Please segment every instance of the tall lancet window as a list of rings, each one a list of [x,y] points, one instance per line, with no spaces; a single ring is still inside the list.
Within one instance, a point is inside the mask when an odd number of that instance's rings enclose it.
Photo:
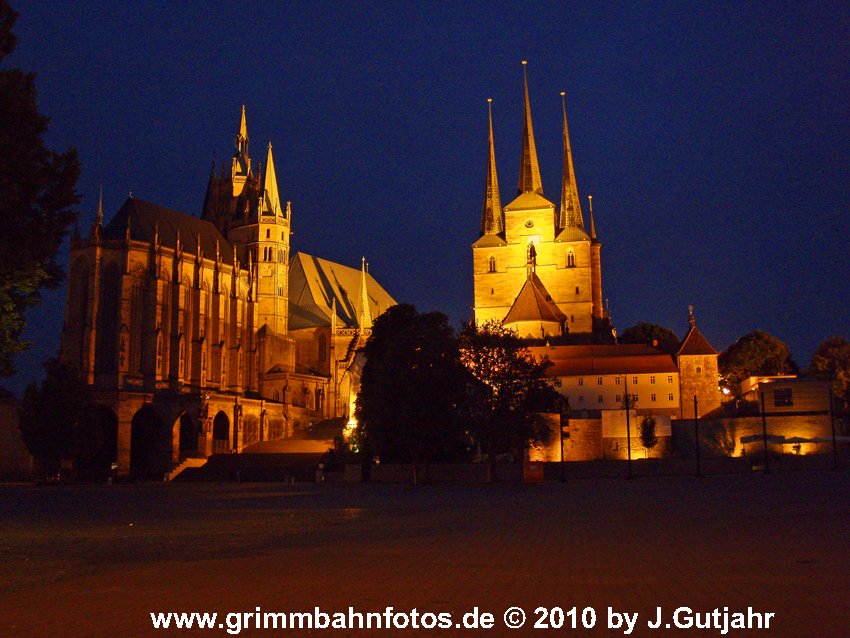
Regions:
[[[494,273],[496,272],[496,260],[494,256],[490,256],[489,259],[489,272]]]
[[[575,256],[573,251],[571,250],[570,249],[567,253],[566,258],[566,266],[569,268],[575,267]]]

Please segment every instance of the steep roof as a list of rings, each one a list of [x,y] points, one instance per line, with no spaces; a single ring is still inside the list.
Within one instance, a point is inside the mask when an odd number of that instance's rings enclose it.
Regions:
[[[133,240],[152,242],[157,231],[161,245],[172,248],[176,248],[176,238],[179,229],[181,243],[185,251],[191,254],[197,254],[198,239],[199,235],[205,257],[214,259],[217,240],[221,257],[225,263],[231,263],[233,257],[232,246],[214,224],[191,215],[171,210],[135,197],[127,199],[120,209],[103,230],[103,237],[107,239],[124,239],[126,235],[127,223],[130,222],[130,235]]]
[[[553,301],[542,282],[535,273],[531,273],[516,298],[512,306],[503,321],[503,325],[508,326],[515,323],[529,321],[553,322],[558,323],[565,321],[566,317]]]
[[[526,70],[527,61],[523,60],[524,106],[522,149],[518,185],[518,190],[520,194],[527,192],[535,192],[542,195],[543,190],[533,130]]]
[[[481,229],[482,236],[489,234],[496,235],[504,231],[503,215],[499,190],[494,147],[494,141],[492,115],[492,100],[488,99],[489,135],[488,166],[485,189],[485,195],[482,212]]]
[[[360,305],[361,270],[350,267],[299,252],[292,258],[289,271],[290,330],[330,325],[335,302],[339,327],[357,328]],[[370,314],[374,318],[397,303],[368,272],[366,278]]]
[[[613,374],[673,373],[678,371],[672,356],[661,352],[649,346],[641,344],[609,345],[530,347],[531,353],[538,358],[547,357],[554,363],[546,372],[547,376],[571,376]]]
[[[561,207],[558,226],[563,229],[570,228],[584,229],[584,224],[578,192],[573,161],[567,121],[565,101],[565,92],[562,92],[563,124],[563,167],[561,197]]]
[[[689,330],[676,356],[687,355],[717,355],[718,353],[710,344],[700,332],[694,324]]]

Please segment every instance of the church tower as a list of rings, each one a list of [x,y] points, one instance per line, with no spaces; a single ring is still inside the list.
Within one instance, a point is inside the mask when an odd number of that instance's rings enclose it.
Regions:
[[[562,95],[563,123],[563,168],[560,209],[544,195],[533,129],[526,65],[523,60],[524,117],[517,197],[501,210],[495,161],[492,108],[489,114],[489,149],[485,195],[479,239],[473,243],[474,315],[477,323],[495,320],[527,337],[547,337],[570,333],[592,333],[594,317],[602,318],[601,254],[591,214],[591,237],[585,229],[575,175],[567,123],[565,102]]]

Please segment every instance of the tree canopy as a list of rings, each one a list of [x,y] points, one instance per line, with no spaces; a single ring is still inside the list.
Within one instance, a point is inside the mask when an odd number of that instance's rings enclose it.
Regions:
[[[766,332],[760,330],[756,330],[740,338],[720,355],[718,363],[722,382],[728,387],[736,389],[743,380],[751,376],[795,373],[799,370],[791,357],[788,346],[782,341]]]
[[[20,338],[24,325],[26,309],[38,303],[40,289],[57,287],[61,282],[64,272],[56,257],[63,240],[77,216],[75,206],[79,201],[75,189],[80,170],[75,149],[57,153],[47,148],[43,140],[49,121],[37,108],[34,74],[4,67],[0,72],[0,217],[4,225],[0,240],[0,377],[14,374],[15,355],[28,346]],[[5,0],[0,0],[0,62],[14,49],[16,39],[12,30],[17,15]]]
[[[498,454],[508,453],[518,457],[531,442],[543,442],[549,436],[548,423],[539,417],[540,413],[555,411],[558,395],[545,377],[545,371],[552,364],[547,360],[536,360],[516,333],[503,327],[497,322],[489,322],[478,327],[473,322],[465,326],[460,335],[461,359],[475,381],[470,390],[469,406],[470,428],[483,449],[493,457]]]
[[[358,440],[362,449],[369,454],[379,454],[382,460],[426,463],[441,454],[445,456],[464,443],[459,413],[465,394],[466,371],[460,363],[457,338],[445,314],[435,312],[419,314],[413,305],[401,304],[391,308],[375,320],[371,334],[364,348],[366,357],[355,414],[359,424]]]
[[[627,328],[618,336],[621,344],[642,344],[653,345],[653,341],[657,341],[657,347],[664,352],[675,353],[679,348],[680,344],[680,340],[676,334],[671,330],[658,324],[646,322],[641,322]]]
[[[813,355],[809,368],[809,373],[814,377],[830,381],[832,385],[833,392],[838,404],[839,411],[846,414],[850,411],[850,343],[845,337],[835,336],[827,339],[820,344]]]

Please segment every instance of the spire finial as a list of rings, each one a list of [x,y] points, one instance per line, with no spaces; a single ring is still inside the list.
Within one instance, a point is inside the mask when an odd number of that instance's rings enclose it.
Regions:
[[[695,327],[696,322],[694,314],[694,308],[693,304],[688,306],[689,314],[689,325],[691,328]]]
[[[584,225],[576,181],[567,121],[565,98],[566,91],[561,91],[563,119],[563,170],[561,196],[561,207],[558,227],[563,228],[572,227],[584,230]]]
[[[535,192],[542,195],[543,191],[533,131],[526,69],[527,61],[523,59],[524,103],[524,116],[522,150],[518,188],[519,194],[526,192]]]
[[[495,157],[492,112],[492,98],[488,98],[489,137],[488,158],[488,164],[485,191],[485,196],[482,214],[481,229],[481,234],[498,234],[504,232],[504,226],[502,218],[502,209],[499,191]]]

